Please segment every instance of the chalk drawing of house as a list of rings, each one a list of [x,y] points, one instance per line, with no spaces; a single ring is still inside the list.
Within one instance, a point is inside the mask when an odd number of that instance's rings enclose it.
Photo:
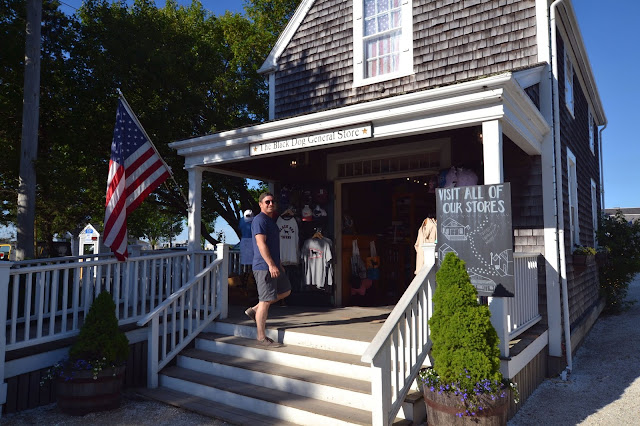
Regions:
[[[452,252],[457,255],[458,255],[457,251],[452,248],[452,247],[445,243],[439,247],[438,252],[438,260],[439,262],[443,261],[447,253]]]
[[[452,241],[458,241],[467,239],[467,233],[469,229],[469,225],[465,226],[459,223],[452,218],[448,218],[443,222],[442,229],[444,236],[448,239]]]
[[[496,282],[489,278],[483,276],[476,273],[472,273],[469,275],[472,285],[479,291],[490,293],[494,292],[497,285]]]
[[[491,253],[491,264],[501,276],[509,276],[513,275],[513,262],[509,261],[509,257],[508,255],[510,250],[507,249],[500,253]]]

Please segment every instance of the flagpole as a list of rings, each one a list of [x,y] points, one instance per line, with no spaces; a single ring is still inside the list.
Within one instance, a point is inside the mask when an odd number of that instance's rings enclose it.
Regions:
[[[125,108],[129,114],[135,121],[137,125],[141,130],[160,159],[165,167],[169,172],[171,178],[178,189],[184,200],[189,210],[191,207],[188,200],[182,191],[181,187],[177,183],[174,177],[172,170],[164,160],[157,149],[149,136],[136,115],[128,103],[124,95],[119,88],[116,89],[120,99],[122,100]]]

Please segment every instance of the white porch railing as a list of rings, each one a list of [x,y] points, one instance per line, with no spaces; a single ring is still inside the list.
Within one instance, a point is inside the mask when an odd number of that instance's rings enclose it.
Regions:
[[[223,244],[218,244],[218,258],[207,266],[167,299],[146,316],[138,321],[137,325],[141,327],[151,323],[148,329],[148,353],[147,386],[151,388],[158,388],[158,372],[195,338],[209,323],[219,316],[226,316],[227,303],[226,292],[227,287],[228,265],[228,248]]]
[[[0,262],[0,320],[4,324],[0,331],[0,406],[6,402],[5,361],[7,351],[29,347],[77,335],[94,298],[103,290],[110,291],[117,306],[116,314],[120,325],[134,323],[157,308],[173,293],[182,287],[196,271],[202,270],[214,261],[217,253],[210,251],[190,252],[179,250],[140,255],[135,253],[125,262],[118,262],[112,255],[69,257],[21,262]],[[226,286],[223,286],[223,310],[226,316]]]
[[[433,311],[433,303],[432,298],[435,291],[435,245],[429,244],[424,246],[425,252],[425,265],[411,283],[362,357],[362,361],[372,363],[372,425],[391,425],[406,395],[413,383],[431,348],[431,344],[428,323]],[[501,342],[501,349],[506,346],[506,356],[508,356],[509,341],[541,320],[538,309],[537,253],[515,253],[514,258],[516,292],[514,298],[494,298],[491,302],[492,320]],[[499,329],[496,324],[505,326]]]
[[[372,374],[372,425],[391,425],[403,402],[431,348],[428,323],[433,311],[432,299],[435,288],[435,244],[430,244],[425,250],[425,264],[413,280],[361,358],[363,362],[371,362]]]
[[[541,320],[538,304],[538,276],[537,263],[538,253],[514,253],[514,264],[515,296],[510,298],[490,298],[489,306],[492,314],[491,320],[500,340],[501,357],[509,358],[509,342]]]

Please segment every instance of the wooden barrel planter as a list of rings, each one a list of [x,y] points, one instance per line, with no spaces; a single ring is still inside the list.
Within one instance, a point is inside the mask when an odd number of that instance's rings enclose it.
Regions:
[[[508,393],[503,397],[496,397],[495,401],[488,397],[481,397],[483,409],[478,411],[475,416],[465,416],[459,417],[460,407],[460,397],[449,393],[439,393],[436,391],[432,392],[428,387],[424,386],[423,391],[427,414],[427,424],[430,426],[452,425],[450,426],[475,426],[479,425],[492,426],[503,426],[507,424],[508,406],[509,398]]]
[[[80,416],[93,412],[109,410],[120,406],[121,398],[121,392],[125,368],[124,366],[115,368],[108,368],[100,372],[95,380],[91,371],[82,371],[74,372],[73,379],[67,380],[63,377],[59,377],[56,381],[56,390],[57,404],[61,411],[69,415]]]

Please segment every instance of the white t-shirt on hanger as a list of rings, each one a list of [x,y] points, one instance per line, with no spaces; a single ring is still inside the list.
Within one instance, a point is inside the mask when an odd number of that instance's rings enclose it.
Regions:
[[[291,216],[287,218],[280,216],[276,222],[279,229],[280,243],[280,257],[283,265],[295,265],[299,263],[299,254],[298,250],[299,234],[298,225],[296,219]]]

